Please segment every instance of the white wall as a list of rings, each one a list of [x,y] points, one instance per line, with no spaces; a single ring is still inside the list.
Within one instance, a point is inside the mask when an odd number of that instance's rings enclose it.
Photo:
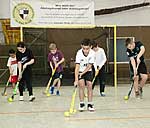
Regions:
[[[0,19],[9,18],[10,18],[10,12],[9,5],[10,7],[9,3],[9,0],[0,0]]]
[[[130,10],[117,13],[104,15],[97,16],[95,17],[96,25],[101,25],[116,24],[118,26],[150,26],[150,6],[146,7],[144,7]],[[115,7],[136,4],[143,2],[143,1],[150,2],[150,0],[94,0],[95,2],[95,10],[97,10],[107,8],[111,8]],[[0,18],[10,18],[9,4],[9,0],[0,0]]]
[[[0,23],[0,46],[2,43],[3,45],[5,41],[4,34],[3,34],[1,22]]]
[[[124,6],[129,5],[142,3],[143,1],[148,2],[150,2],[150,0],[94,0],[95,4],[95,8],[96,10],[99,9],[110,8],[120,6]]]
[[[95,17],[96,25],[110,25],[114,24],[118,26],[150,26],[150,6],[145,6],[147,7],[143,7],[129,10],[117,13],[110,14],[97,16]],[[103,9],[107,8],[111,8],[125,6],[129,5],[142,3],[143,1],[150,2],[150,0],[113,0],[95,0],[95,10]]]

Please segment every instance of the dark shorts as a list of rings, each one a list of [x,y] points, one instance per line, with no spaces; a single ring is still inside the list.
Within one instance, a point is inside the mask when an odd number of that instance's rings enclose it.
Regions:
[[[93,75],[92,71],[90,71],[88,72],[81,76],[83,77],[79,78],[79,80],[84,79],[86,81],[91,81],[91,83],[93,79]]]
[[[62,79],[62,75],[63,77],[62,72],[55,72],[54,77],[53,75],[53,79],[58,79],[56,78]]]
[[[143,74],[147,74],[147,68],[145,62],[141,62],[139,65],[138,70],[138,75],[140,75],[140,73]],[[133,69],[130,63],[130,73],[131,79],[133,77],[134,73],[133,74]]]

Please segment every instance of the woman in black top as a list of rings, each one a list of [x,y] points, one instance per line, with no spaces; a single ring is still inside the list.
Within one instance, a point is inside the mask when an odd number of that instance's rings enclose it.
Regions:
[[[19,81],[19,85],[20,99],[18,100],[22,101],[24,100],[23,98],[23,94],[24,84],[26,83],[27,88],[29,92],[29,101],[32,101],[36,98],[33,96],[32,85],[32,67],[31,67],[35,60],[31,50],[27,48],[26,47],[24,43],[23,42],[19,42],[17,45],[17,50],[18,50],[16,54],[17,62],[18,60],[19,74],[19,78],[18,78],[20,82]],[[21,73],[23,70],[23,74]]]

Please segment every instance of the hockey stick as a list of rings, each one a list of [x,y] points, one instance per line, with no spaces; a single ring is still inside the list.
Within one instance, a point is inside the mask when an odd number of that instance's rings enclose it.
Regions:
[[[92,81],[92,87],[94,83],[97,76],[98,75],[95,75]]]
[[[129,99],[134,86],[134,80],[132,80],[131,86],[127,96],[124,97],[124,100],[128,100]],[[138,64],[136,68],[138,71],[139,64]]]
[[[71,100],[69,112],[72,114],[74,112],[75,100],[77,92],[77,85],[76,85],[73,91],[72,98]]]
[[[46,88],[44,94],[48,94],[47,95],[49,94],[48,91],[50,87],[52,79],[55,73],[56,69],[55,67],[52,72],[52,74],[50,78]]]
[[[94,83],[97,76],[99,72],[99,69],[97,75],[96,73],[92,81],[92,89],[94,89],[94,85],[95,87]]]
[[[69,111],[64,112],[64,116],[68,117],[69,116],[71,115],[69,114],[75,114],[76,112],[75,106],[75,102],[77,91],[77,85],[76,85],[73,91],[72,95],[72,99],[71,99]]]
[[[7,102],[12,102],[14,98],[14,96],[15,96],[19,85],[19,81],[18,81],[13,91],[13,92],[12,96],[7,99],[9,101]]]
[[[15,97],[19,84],[19,80],[16,84],[14,90],[13,88],[13,92],[12,96],[7,99],[8,102],[12,102],[14,98],[14,95]],[[21,73],[21,76],[23,74],[24,70],[24,68]]]
[[[10,76],[6,84],[3,92],[2,91],[2,96],[6,96],[7,94],[6,95],[6,90],[9,84],[10,78]]]
[[[134,82],[132,82],[130,89],[127,96],[124,97],[124,100],[128,100],[130,97],[132,90],[133,90]]]

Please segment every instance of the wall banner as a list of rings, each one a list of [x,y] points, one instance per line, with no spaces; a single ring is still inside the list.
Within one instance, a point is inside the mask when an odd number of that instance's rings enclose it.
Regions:
[[[92,27],[95,25],[94,16],[94,1],[92,0],[25,0],[27,1],[19,0],[10,0],[11,23],[11,26],[14,27],[40,27],[59,28],[73,28]]]

